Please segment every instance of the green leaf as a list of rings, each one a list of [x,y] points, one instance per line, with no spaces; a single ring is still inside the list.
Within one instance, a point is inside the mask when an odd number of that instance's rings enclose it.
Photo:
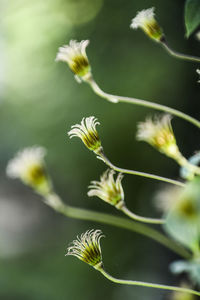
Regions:
[[[186,0],[185,7],[185,16],[186,34],[187,39],[200,24],[200,0]]]

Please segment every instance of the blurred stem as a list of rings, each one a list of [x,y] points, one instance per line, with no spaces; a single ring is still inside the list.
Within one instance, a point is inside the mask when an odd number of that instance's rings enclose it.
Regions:
[[[132,285],[146,287],[154,288],[159,289],[169,290],[174,291],[185,293],[187,293],[195,295],[200,296],[200,292],[198,292],[194,290],[186,288],[177,287],[173,286],[165,285],[158,284],[145,282],[128,280],[119,279],[114,277],[109,274],[101,267],[99,270],[107,279],[111,281],[119,284]]]
[[[91,221],[105,224],[114,226],[132,231],[141,234],[154,240],[186,259],[190,259],[191,255],[188,251],[181,246],[158,231],[145,225],[138,222],[134,222],[133,220],[128,220],[122,217],[114,216],[109,214],[88,210],[74,207],[64,204],[57,194],[52,193],[48,195],[44,198],[44,202],[51,207],[56,211],[68,217],[83,220]]]
[[[178,52],[174,50],[167,44],[166,40],[162,40],[164,41],[161,41],[161,44],[166,51],[172,56],[183,60],[196,62],[200,62],[200,58],[195,56],[186,55]]]
[[[164,224],[165,222],[165,220],[161,219],[148,218],[146,217],[140,216],[130,211],[126,206],[122,206],[120,209],[122,212],[132,219],[136,221],[152,224]]]
[[[109,94],[104,92],[97,84],[91,74],[91,76],[87,78],[86,82],[90,85],[94,92],[101,97],[109,101],[114,103],[121,102],[133,104],[145,107],[147,107],[161,111],[174,115],[183,119],[191,123],[199,128],[200,128],[200,122],[194,118],[182,112],[164,105],[159,104],[157,103],[144,100],[135,98],[121,96]]]
[[[184,167],[190,171],[194,174],[200,175],[200,168],[195,165],[191,164],[180,152],[179,154],[176,158],[175,156],[175,159],[180,166]]]
[[[116,166],[110,162],[108,158],[104,155],[103,151],[101,150],[98,154],[99,156],[105,163],[107,165],[112,169],[118,172],[123,173],[124,173],[132,175],[140,176],[156,180],[168,183],[179,186],[184,187],[185,185],[185,184],[179,181],[178,181],[163,177],[148,173],[136,171],[134,170],[124,169]]]

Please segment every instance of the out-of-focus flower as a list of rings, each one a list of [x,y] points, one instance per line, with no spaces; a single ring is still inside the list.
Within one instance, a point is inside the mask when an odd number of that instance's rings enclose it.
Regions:
[[[114,176],[115,172],[112,170],[108,170],[104,172],[102,176],[100,177],[100,181],[92,181],[90,186],[89,187],[88,196],[96,196],[103,200],[104,201],[109,203],[112,205],[116,206],[117,208],[121,208],[124,204],[124,193],[121,182],[123,177],[124,176],[120,173],[119,173],[116,180],[114,180]]]
[[[155,8],[153,6],[152,8],[146,9],[143,10],[137,13],[136,17],[132,19],[132,23],[131,23],[130,27],[134,29],[140,28],[151,38],[159,42],[160,41],[161,41],[164,36],[161,28],[155,18],[155,14],[154,12]]]
[[[102,256],[100,244],[100,240],[103,236],[101,230],[88,230],[79,237],[77,235],[77,239],[72,242],[73,245],[67,248],[67,254],[65,255],[72,255],[97,269],[103,268],[102,267]]]
[[[89,40],[83,40],[80,42],[75,41],[77,40],[70,40],[69,45],[65,45],[62,47],[60,47],[56,57],[56,61],[62,61],[68,63],[68,64],[70,68],[78,78],[83,78],[81,79],[86,80],[90,74],[90,70],[91,70],[88,58],[86,52],[86,48],[89,44]]]
[[[199,42],[200,40],[200,32],[199,30],[196,34],[196,37]]]
[[[22,182],[30,186],[34,189],[39,193],[44,194],[48,194],[51,190],[51,184],[49,179],[46,173],[44,161],[44,157],[47,151],[42,147],[34,146],[30,147],[24,149],[16,154],[16,155],[13,159],[9,161],[6,171],[7,175],[11,178],[18,178],[22,180]]]
[[[166,187],[156,192],[154,199],[154,203],[156,208],[161,212],[166,214],[166,213],[170,211],[170,210],[175,204],[178,199],[180,194],[182,190],[181,190],[182,188],[175,186]]]
[[[145,122],[143,122],[139,123],[138,127],[137,138],[138,140],[145,141],[153,146],[161,152],[172,158],[177,159],[177,157],[180,157],[180,153],[178,148],[171,124],[171,116],[167,114],[167,115],[162,116],[154,119],[154,120],[151,118],[147,118]]]
[[[200,195],[199,185],[200,183],[200,178],[196,176],[192,181],[188,182],[184,188],[178,193],[173,205],[171,206],[169,210],[166,214],[166,221],[164,225],[165,230],[174,238],[185,246],[192,250],[195,256],[199,251],[199,243],[200,221],[200,201],[199,203]]]
[[[87,117],[82,119],[81,124],[77,124],[70,127],[72,128],[68,133],[68,134],[70,138],[74,137],[78,137],[82,140],[85,145],[89,150],[93,151],[98,154],[102,149],[101,142],[98,133],[96,129],[96,125],[100,125],[100,124],[94,116],[90,116],[92,117]]]
[[[199,76],[200,74],[200,69],[197,69],[196,71]],[[200,79],[199,78],[198,83],[200,83]]]

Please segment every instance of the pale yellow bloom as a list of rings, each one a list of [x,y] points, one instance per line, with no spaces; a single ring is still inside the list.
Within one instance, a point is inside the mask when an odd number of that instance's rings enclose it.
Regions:
[[[67,63],[75,75],[84,80],[89,76],[90,76],[90,66],[88,58],[86,52],[86,48],[89,44],[89,40],[83,40],[80,42],[75,41],[77,40],[70,40],[69,45],[65,45],[59,48],[59,50],[56,57],[56,61],[62,61]]]
[[[137,138],[138,140],[145,141],[153,146],[163,153],[170,157],[175,158],[175,159],[180,156],[180,154],[173,131],[171,124],[171,116],[169,115],[163,115],[165,116],[158,117],[154,119],[151,118],[147,118],[145,122],[143,122],[139,123],[138,127]]]
[[[18,178],[22,180],[25,184],[29,185],[33,188],[40,193],[48,193],[51,189],[51,184],[45,170],[44,157],[47,151],[42,147],[35,146],[29,147],[24,149],[16,154],[16,155],[13,159],[9,161],[6,171],[7,175],[12,178]]]
[[[72,242],[73,245],[67,248],[67,254],[65,255],[71,255],[76,257],[81,260],[97,269],[102,267],[102,256],[100,244],[100,240],[103,236],[101,230],[88,230],[79,237],[77,235],[77,239]]]
[[[123,177],[124,176],[120,173],[119,173],[116,180],[114,180],[114,176],[115,172],[112,170],[108,170],[100,177],[100,181],[92,181],[90,187],[89,185],[89,189],[88,196],[93,197],[91,196],[96,196],[108,203],[117,207],[120,207],[124,205],[124,193],[121,182]]]
[[[100,125],[100,124],[94,116],[90,116],[92,117],[87,117],[82,119],[81,124],[77,124],[70,127],[72,128],[68,133],[68,134],[70,138],[75,137],[79,137],[83,142],[88,149],[93,151],[98,154],[99,150],[100,152],[102,148],[100,139],[98,133],[95,126]]]
[[[146,9],[143,10],[137,13],[136,17],[132,19],[132,22],[130,26],[133,29],[141,28],[149,37],[157,41],[159,41],[163,38],[163,34],[162,30],[159,25],[155,18],[155,14],[154,12],[155,8],[153,6],[152,8]]]

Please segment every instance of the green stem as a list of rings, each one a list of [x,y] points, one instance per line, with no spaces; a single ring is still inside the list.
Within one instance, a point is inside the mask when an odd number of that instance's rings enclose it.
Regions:
[[[200,128],[200,122],[194,118],[182,112],[164,105],[159,104],[157,103],[144,100],[135,98],[120,96],[110,94],[106,93],[103,91],[101,89],[97,84],[91,75],[86,81],[91,87],[96,94],[105,99],[109,101],[114,103],[121,102],[133,104],[145,107],[147,107],[161,111],[174,115],[183,119],[191,123],[199,128]]]
[[[179,181],[174,180],[167,178],[152,174],[143,172],[141,172],[133,170],[125,169],[118,167],[111,163],[107,157],[105,156],[103,152],[99,152],[98,154],[99,156],[105,163],[107,165],[112,169],[118,172],[123,173],[124,173],[132,175],[140,176],[156,180],[172,184],[183,187],[185,186],[185,184]]]
[[[161,44],[166,51],[172,56],[183,60],[196,62],[200,62],[200,58],[195,56],[186,55],[178,52],[169,47],[169,46],[165,40],[160,42],[162,43]]]
[[[137,221],[151,224],[164,224],[165,222],[165,220],[161,219],[148,218],[146,217],[140,216],[136,214],[135,214],[129,210],[126,206],[122,206],[120,209],[120,210],[132,219]]]
[[[200,175],[200,168],[192,164],[180,153],[179,154],[176,158],[175,156],[175,159],[180,166],[184,167],[190,171],[194,174]]]
[[[200,292],[196,291],[191,289],[178,287],[174,286],[164,285],[152,283],[138,281],[126,280],[116,278],[107,273],[101,266],[98,270],[109,280],[115,283],[129,285],[133,285],[137,286],[148,287],[152,288],[168,290],[191,294],[195,295],[200,296]]]
[[[158,231],[145,225],[138,222],[134,222],[133,220],[129,220],[122,217],[115,216],[108,214],[74,207],[64,204],[57,194],[51,194],[46,196],[44,201],[47,205],[51,207],[56,211],[68,217],[83,220],[91,221],[105,224],[114,226],[132,231],[143,235],[156,241],[186,259],[190,259],[191,255],[188,251],[178,244],[172,240],[171,240]]]

